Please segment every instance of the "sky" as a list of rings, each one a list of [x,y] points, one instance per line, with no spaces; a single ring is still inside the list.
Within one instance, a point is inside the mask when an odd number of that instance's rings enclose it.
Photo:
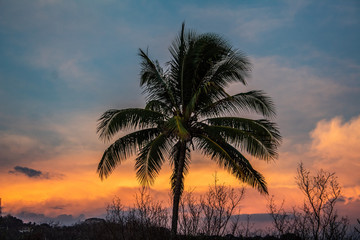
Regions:
[[[285,206],[302,205],[303,197],[295,182],[296,170],[300,162],[314,174],[321,169],[335,173],[342,188],[343,195],[338,205],[340,214],[349,216],[353,222],[360,211],[360,12],[360,1],[159,1],[106,0],[102,1],[22,0],[0,0],[0,195],[4,212],[20,217],[25,220],[71,222],[94,216],[104,216],[105,208],[114,196],[119,196],[124,204],[131,206],[139,186],[135,175],[133,159],[129,159],[116,169],[108,179],[101,181],[96,172],[97,165],[108,144],[99,140],[96,131],[97,119],[108,109],[117,108],[144,107],[145,98],[139,85],[140,60],[137,49],[148,49],[150,56],[164,65],[169,59],[168,47],[179,32],[182,22],[199,33],[213,32],[219,34],[250,58],[254,68],[246,86],[235,85],[228,91],[235,93],[256,89],[265,91],[274,100],[277,110],[276,119],[283,137],[278,160],[268,163],[252,158],[251,163],[267,179],[270,195],[280,202],[285,198]],[[210,160],[195,152],[184,187],[203,193],[213,181],[215,172],[221,181],[236,188],[244,186]],[[267,198],[249,187],[242,205],[242,213],[251,214],[267,213]],[[168,202],[170,167],[165,165],[152,188],[153,195],[164,203]]]

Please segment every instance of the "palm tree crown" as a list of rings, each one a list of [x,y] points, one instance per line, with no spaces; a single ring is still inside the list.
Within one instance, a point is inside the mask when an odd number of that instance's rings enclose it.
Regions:
[[[277,126],[268,119],[276,115],[273,103],[262,91],[252,91],[231,95],[227,93],[226,88],[232,83],[241,83],[246,85],[246,77],[250,74],[251,66],[249,60],[241,53],[235,50],[221,37],[215,34],[197,34],[192,31],[185,31],[183,23],[179,36],[175,39],[170,47],[171,59],[163,69],[157,61],[151,60],[147,53],[140,49],[139,54],[141,58],[141,79],[140,84],[146,95],[146,108],[131,108],[119,110],[108,110],[100,117],[97,131],[101,139],[108,141],[119,131],[131,129],[135,131],[118,139],[106,149],[99,163],[97,170],[101,179],[106,178],[115,168],[119,164],[133,154],[137,154],[135,165],[137,177],[141,184],[152,184],[166,159],[170,161],[172,167],[171,186],[174,198],[173,207],[172,233],[176,235],[178,205],[183,189],[184,178],[188,171],[190,163],[190,149],[198,150],[235,176],[239,180],[248,184],[255,188],[261,193],[267,194],[267,186],[264,177],[254,169],[242,152],[246,153],[259,159],[267,160],[276,159],[281,137]],[[239,117],[239,113],[254,113],[265,118],[257,120]]]

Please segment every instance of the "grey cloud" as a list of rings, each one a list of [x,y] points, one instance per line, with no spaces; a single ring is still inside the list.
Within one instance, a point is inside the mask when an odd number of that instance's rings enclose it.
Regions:
[[[84,220],[85,216],[84,214],[80,214],[80,215],[76,217],[70,214],[71,215],[66,214],[62,214],[55,217],[50,217],[40,213],[29,212],[27,211],[23,211],[15,215],[17,217],[21,219],[26,222],[35,222],[40,224],[41,223],[58,223],[61,225],[72,225],[83,220]]]
[[[62,210],[67,206],[61,205],[57,206],[50,207],[53,209],[56,210]]]
[[[51,131],[50,127],[41,129],[40,130],[40,125],[45,126],[44,120],[40,121],[37,119],[31,119],[24,117],[4,117],[0,116],[0,128],[5,129],[15,129],[15,126],[19,126],[19,132],[6,131],[0,131],[0,153],[1,151],[0,164],[4,169],[11,168],[15,165],[19,166],[23,166],[35,160],[40,161],[47,160],[53,156],[62,152],[63,149],[56,146],[63,146],[65,141],[63,136],[55,131]]]
[[[26,167],[19,166],[15,166],[14,169],[9,171],[8,173],[17,175],[19,174],[23,174],[30,178],[49,179],[57,178],[60,179],[65,175],[61,174],[51,174],[48,172],[44,172]]]
[[[18,166],[14,167],[14,170],[9,171],[9,173],[14,174],[20,173],[25,175],[31,178],[35,178],[43,176],[44,174],[40,171],[33,169],[25,167]]]

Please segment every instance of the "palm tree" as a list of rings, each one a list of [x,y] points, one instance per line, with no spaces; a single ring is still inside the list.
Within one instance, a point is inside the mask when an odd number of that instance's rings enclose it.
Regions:
[[[243,152],[260,159],[267,160],[275,159],[281,139],[277,126],[269,120],[275,113],[273,102],[261,91],[252,91],[231,95],[225,92],[230,83],[247,83],[245,78],[249,75],[251,68],[249,61],[243,54],[235,50],[221,37],[215,34],[197,34],[193,31],[185,31],[183,22],[179,36],[174,40],[169,50],[172,57],[165,67],[161,67],[158,62],[151,60],[147,53],[140,49],[139,54],[141,58],[141,79],[140,84],[146,95],[146,108],[132,108],[117,110],[112,109],[107,111],[99,118],[97,131],[101,140],[109,141],[118,131],[133,129],[133,132],[119,138],[106,149],[99,163],[97,171],[101,179],[107,178],[117,166],[132,155],[137,154],[135,162],[136,175],[140,183],[145,185],[153,183],[166,159],[169,159],[172,168],[171,185],[173,197],[173,208],[171,237],[176,239],[179,201],[184,188],[184,177],[188,172],[191,161],[190,156],[191,149],[200,151],[241,181],[246,183],[257,189],[260,193],[268,194],[265,178],[253,168]],[[255,120],[238,116],[240,113],[254,113],[262,116],[266,119]],[[228,113],[232,116],[225,117]]]

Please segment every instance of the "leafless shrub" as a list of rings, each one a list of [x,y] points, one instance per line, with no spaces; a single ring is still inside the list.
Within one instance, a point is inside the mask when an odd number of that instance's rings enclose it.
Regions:
[[[284,200],[279,207],[276,204],[274,200],[274,196],[272,196],[269,201],[268,206],[269,213],[273,221],[273,224],[276,231],[277,232],[273,233],[279,237],[284,234],[288,232],[291,228],[291,216],[284,209]]]
[[[215,174],[214,185],[210,186],[206,194],[200,197],[200,203],[203,214],[202,222],[203,234],[211,236],[213,235],[220,236],[224,235],[228,229],[229,220],[234,213],[238,213],[239,209],[239,205],[245,194],[245,189],[243,188],[237,192],[233,187],[218,184],[218,180]]]
[[[251,221],[251,217],[250,215],[246,215],[246,221],[244,222],[240,222],[238,227],[235,233],[235,235],[240,236],[246,237],[250,237],[254,235],[256,235],[254,229],[254,225],[256,225],[252,222]]]
[[[167,209],[161,206],[162,202],[154,201],[152,199],[148,188],[140,188],[138,192],[135,196],[135,203],[134,207],[126,207],[122,205],[121,200],[116,196],[111,203],[106,207],[107,213],[106,219],[108,224],[106,225],[109,231],[112,233],[113,239],[159,239],[155,237],[161,233],[162,234],[167,232],[160,230],[168,227],[169,218]]]
[[[312,237],[316,240],[321,239],[344,239],[349,221],[345,218],[339,218],[335,209],[335,205],[341,194],[341,188],[334,173],[331,173],[321,170],[314,176],[310,176],[310,171],[306,170],[301,162],[298,169],[297,184],[306,197],[303,208],[304,215],[309,219]]]
[[[312,239],[311,236],[311,224],[309,216],[303,212],[305,210],[299,210],[294,206],[292,210],[292,217],[293,223],[288,231],[295,234],[303,239]]]
[[[273,223],[278,235],[282,235],[286,233],[292,233],[304,239],[325,240],[345,239],[349,224],[348,218],[340,218],[336,211],[335,206],[341,195],[341,188],[334,173],[330,173],[323,170],[318,171],[315,176],[310,175],[310,171],[305,169],[301,163],[297,170],[296,183],[305,196],[304,204],[299,208],[293,207],[292,213],[287,213],[283,207],[283,202],[278,209],[272,197],[268,206],[269,212],[273,220]]]
[[[148,227],[150,226],[159,227],[167,227],[169,218],[167,209],[163,207],[161,202],[157,201],[153,201],[149,192],[149,189],[143,186],[135,196],[136,201],[134,211],[135,209],[135,214],[138,219],[140,223]]]
[[[200,195],[197,199],[194,195],[192,190],[185,192],[180,202],[179,211],[179,232],[183,235],[193,236],[197,235],[220,236],[227,234],[235,234],[239,226],[240,201],[242,200],[245,194],[245,188],[238,190],[224,184],[218,184],[218,179],[215,174],[213,185],[209,186],[208,190],[204,195]]]
[[[201,207],[198,202],[198,200],[194,197],[193,192],[194,191],[188,191],[183,193],[183,195],[181,199],[179,209],[180,213],[179,226],[179,232],[184,235],[193,236],[197,235],[199,231],[201,215],[202,211]]]
[[[125,208],[121,202],[121,200],[119,197],[115,196],[112,201],[112,203],[107,206],[106,209],[107,214],[106,216],[106,220],[113,223],[117,223],[122,225],[125,223],[126,219]]]

